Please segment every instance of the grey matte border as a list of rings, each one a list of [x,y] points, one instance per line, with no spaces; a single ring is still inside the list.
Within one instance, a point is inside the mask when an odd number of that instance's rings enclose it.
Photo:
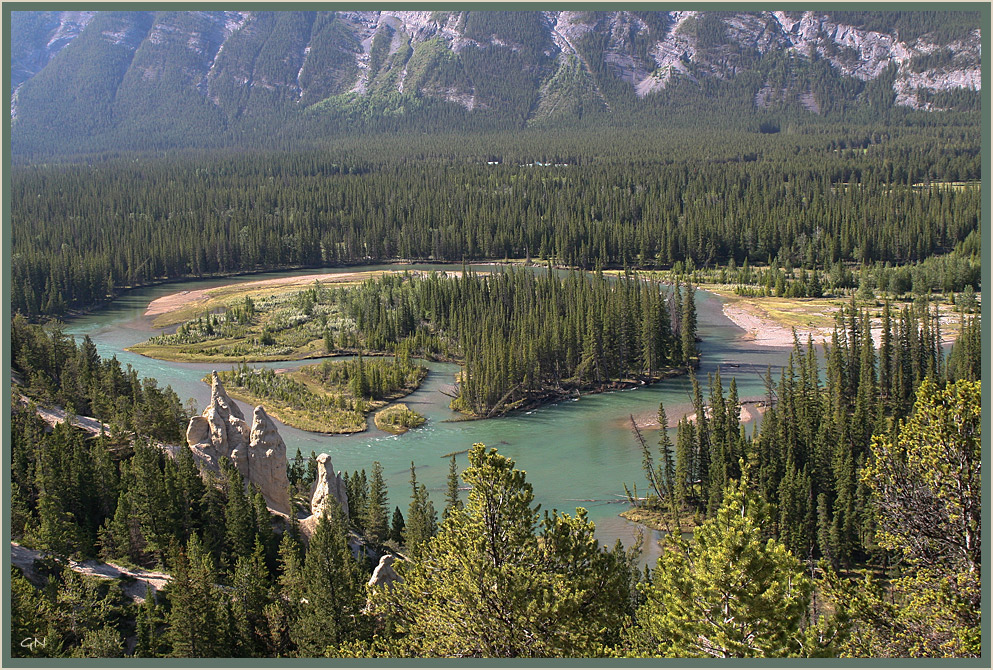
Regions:
[[[4,617],[0,635],[0,667],[160,668],[363,667],[666,667],[770,667],[855,668],[873,666],[892,668],[940,667],[945,668],[990,667],[990,551],[988,538],[983,548],[982,655],[979,659],[506,659],[266,659],[244,658],[214,659],[24,659],[11,657],[11,629]],[[486,10],[541,9],[674,9],[673,5],[650,2],[472,2],[300,2],[166,2],[123,2],[3,2],[3,91],[10,90],[10,13],[14,11],[59,10],[81,10],[116,11],[124,9],[201,10],[209,9],[282,10],[313,9],[458,10],[468,8]],[[10,325],[11,247],[10,193],[8,176],[1,187],[3,214],[0,230],[0,292],[4,293],[0,317],[3,345],[0,368],[4,382],[0,384],[0,438],[3,475],[2,557],[3,613],[12,608],[8,569],[11,565],[10,540],[10,453],[11,351]],[[984,2],[945,2],[927,3],[911,0],[907,2],[822,2],[698,2],[674,3],[679,9],[752,11],[773,7],[784,10],[836,10],[979,11],[983,19],[981,52],[989,55],[991,4]],[[991,150],[990,64],[985,57],[981,65],[983,115],[982,243],[988,259],[992,257],[990,232],[991,190],[989,181]],[[984,506],[982,521],[984,529],[990,525],[990,412],[987,380],[991,379],[991,331],[986,308],[982,321],[983,375],[982,404],[982,430],[985,437],[982,445]],[[4,168],[9,176],[12,163],[10,123],[3,123]],[[991,263],[982,266],[982,283],[987,291],[991,285]]]

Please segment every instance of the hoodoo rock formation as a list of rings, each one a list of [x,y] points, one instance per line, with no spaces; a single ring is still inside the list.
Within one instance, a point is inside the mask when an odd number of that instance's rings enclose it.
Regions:
[[[247,455],[247,480],[257,485],[263,493],[270,508],[288,515],[292,512],[289,494],[289,483],[286,472],[287,466],[285,443],[277,431],[274,423],[262,406],[254,408],[253,421]]]
[[[211,400],[201,416],[191,418],[187,431],[187,441],[193,453],[206,468],[215,473],[220,473],[220,458],[225,456],[231,458],[231,452],[239,449],[248,441],[249,428],[240,409],[227,395],[216,373],[212,372]],[[245,477],[245,471],[239,467]]]
[[[317,475],[311,490],[311,516],[300,520],[300,528],[304,536],[308,538],[312,535],[323,512],[327,509],[329,504],[336,504],[340,509],[343,515],[347,520],[349,513],[348,495],[344,480],[340,472],[335,472],[329,454],[323,453],[316,457],[317,467]],[[352,551],[358,551],[355,545]]]
[[[328,454],[322,452],[317,458],[317,477],[312,489],[311,508],[313,517],[318,519],[330,500],[332,500],[338,504],[343,514],[347,518],[349,514],[349,510],[347,490],[341,472],[334,473],[333,465]]]
[[[382,586],[392,588],[393,583],[401,579],[392,566],[396,560],[396,556],[389,554],[384,554],[381,558],[368,583],[369,587]]]
[[[220,473],[220,458],[229,457],[247,483],[253,483],[260,489],[270,509],[284,515],[290,515],[292,508],[289,497],[289,483],[286,473],[286,447],[272,420],[261,406],[255,408],[250,430],[240,409],[227,395],[215,371],[212,375],[211,401],[201,416],[191,418],[187,431],[187,441],[193,454],[204,468],[215,473]]]

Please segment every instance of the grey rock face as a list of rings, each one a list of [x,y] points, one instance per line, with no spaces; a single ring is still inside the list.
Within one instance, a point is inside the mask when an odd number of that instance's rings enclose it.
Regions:
[[[383,586],[391,588],[393,583],[402,580],[392,566],[396,560],[396,556],[389,554],[382,556],[367,585],[371,587],[378,586]]]
[[[473,85],[407,80],[415,50],[430,39],[457,61],[466,48],[486,53],[504,50],[519,52],[524,48],[508,37],[469,31],[462,11],[380,11],[343,11],[291,29],[265,12],[216,11],[151,13],[131,27],[127,14],[101,22],[102,12],[15,12],[14,20],[15,49],[12,54],[12,101],[17,103],[17,89],[47,67],[52,58],[71,42],[99,29],[102,39],[127,46],[135,54],[119,84],[118,99],[138,99],[160,89],[143,89],[144,83],[166,77],[178,77],[185,91],[206,98],[211,104],[232,112],[242,112],[256,89],[262,89],[282,100],[308,106],[336,92],[375,93],[387,89],[444,98],[472,109],[482,105]],[[829,12],[737,11],[721,18],[728,46],[764,54],[774,51],[790,52],[793,58],[825,58],[838,73],[867,81],[877,77],[893,64],[899,68],[901,79],[894,86],[902,104],[912,104],[907,90],[979,90],[981,58],[979,26],[971,36],[946,45],[932,44],[925,37],[910,43],[901,40],[895,30],[879,32],[836,22]],[[632,11],[605,12],[601,15],[564,10],[541,12],[543,54],[559,63],[579,55],[587,78],[599,59],[641,97],[666,87],[673,76],[731,78],[740,73],[720,48],[715,51],[700,43],[693,25],[708,11],[657,12],[654,28]],[[947,46],[956,57],[954,67],[915,73],[908,68],[909,59]],[[285,67],[274,68],[257,57],[272,35],[285,42]],[[590,31],[604,36],[602,53],[581,55],[577,47]],[[372,58],[372,45],[378,34],[389,58]],[[549,67],[536,87],[540,89],[559,67]],[[333,37],[318,26],[334,21]],[[379,72],[369,71],[374,59]]]
[[[289,484],[286,474],[286,447],[273,422],[262,407],[255,408],[252,425],[250,430],[239,407],[227,395],[215,371],[212,378],[211,399],[202,416],[191,418],[187,431],[187,442],[196,459],[206,469],[215,473],[220,473],[220,458],[229,457],[244,478],[246,485],[255,484],[262,492],[270,509],[287,516],[293,511],[289,498]]]
[[[232,456],[232,452],[241,448],[246,444],[249,431],[242,412],[227,395],[215,371],[212,380],[211,400],[201,416],[191,418],[187,431],[187,441],[194,454],[205,467],[215,473],[220,473],[220,458],[224,456],[231,458],[237,463],[237,459]],[[247,472],[239,467],[245,477]]]
[[[348,497],[344,481],[340,472],[334,473],[333,465],[328,454],[322,453],[317,458],[317,478],[313,486],[311,506],[313,517],[318,518],[331,501],[337,502],[346,518],[349,514]]]
[[[286,473],[286,447],[272,420],[260,405],[254,411],[250,442],[247,449],[246,468],[248,472],[248,480],[259,487],[271,509],[289,515],[292,509],[289,497],[289,483]]]

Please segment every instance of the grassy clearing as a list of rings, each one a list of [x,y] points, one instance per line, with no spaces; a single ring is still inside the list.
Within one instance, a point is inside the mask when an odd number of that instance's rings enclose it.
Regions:
[[[237,284],[169,296],[175,303],[172,309],[158,316],[153,323],[159,328],[179,324],[174,333],[155,336],[145,342],[129,347],[129,351],[154,358],[177,362],[258,362],[305,359],[352,352],[338,346],[338,339],[327,342],[324,336],[352,330],[355,324],[326,298],[330,291],[355,285],[362,281],[382,275],[384,270],[332,275],[330,280],[315,281],[314,276],[295,278],[291,281],[272,280],[268,283]]]
[[[780,326],[799,329],[832,328],[835,321],[835,313],[850,302],[848,298],[790,298],[769,296],[745,297],[736,295],[731,287],[726,285],[704,284],[698,287],[721,296],[728,302],[748,307],[757,317],[769,320]]]
[[[154,328],[167,328],[244,302],[246,297],[257,301],[299,292],[314,285],[315,275],[308,275],[299,277],[253,282],[230,284],[200,291],[192,291],[184,292],[166,297],[176,305],[165,312],[156,316],[152,323]],[[387,272],[377,270],[338,274],[321,275],[318,281],[323,285],[338,287],[358,284],[367,279],[379,276]]]
[[[365,415],[354,411],[329,409],[320,413],[297,408],[289,404],[247,393],[240,387],[226,389],[231,397],[253,405],[263,405],[269,415],[289,426],[311,432],[330,434],[348,434],[365,431],[368,427]]]
[[[742,308],[751,314],[775,327],[796,328],[798,332],[821,331],[831,331],[835,324],[835,316],[843,307],[851,304],[851,297],[795,298],[768,296],[743,297],[735,294],[732,286],[724,284],[700,284],[699,288],[719,295],[729,303]],[[950,303],[942,301],[931,303],[938,305],[943,340],[947,342],[955,339],[958,335],[962,314]],[[883,296],[877,296],[871,302],[857,301],[858,308],[868,310],[874,331],[882,329]],[[904,307],[912,305],[912,301],[904,299],[891,299],[894,318]]]
[[[314,340],[303,346],[294,348],[282,347],[275,348],[272,353],[250,352],[245,349],[243,340],[238,339],[210,341],[210,346],[192,345],[168,345],[143,343],[126,348],[130,352],[165,361],[202,363],[206,362],[229,363],[269,362],[301,360],[327,356],[323,348],[323,340]]]

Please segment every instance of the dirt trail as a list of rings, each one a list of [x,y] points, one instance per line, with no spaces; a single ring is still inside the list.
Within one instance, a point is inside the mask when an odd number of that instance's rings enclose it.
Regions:
[[[137,602],[143,602],[149,586],[155,591],[161,590],[172,577],[165,573],[125,568],[112,563],[104,563],[94,560],[80,561],[69,560],[69,567],[79,573],[105,579],[119,579],[130,576],[134,581],[120,582],[125,594]],[[44,552],[30,549],[11,541],[11,562],[30,578],[36,578],[33,568],[34,561],[45,556]]]
[[[69,422],[74,426],[81,429],[91,435],[99,435],[101,432],[101,424],[104,432],[109,434],[111,427],[107,424],[102,424],[95,418],[73,414]],[[67,414],[62,408],[56,407],[43,407],[36,404],[36,414],[52,427],[58,424],[66,421]],[[29,406],[30,400],[22,394],[19,398],[19,405],[25,408]]]

